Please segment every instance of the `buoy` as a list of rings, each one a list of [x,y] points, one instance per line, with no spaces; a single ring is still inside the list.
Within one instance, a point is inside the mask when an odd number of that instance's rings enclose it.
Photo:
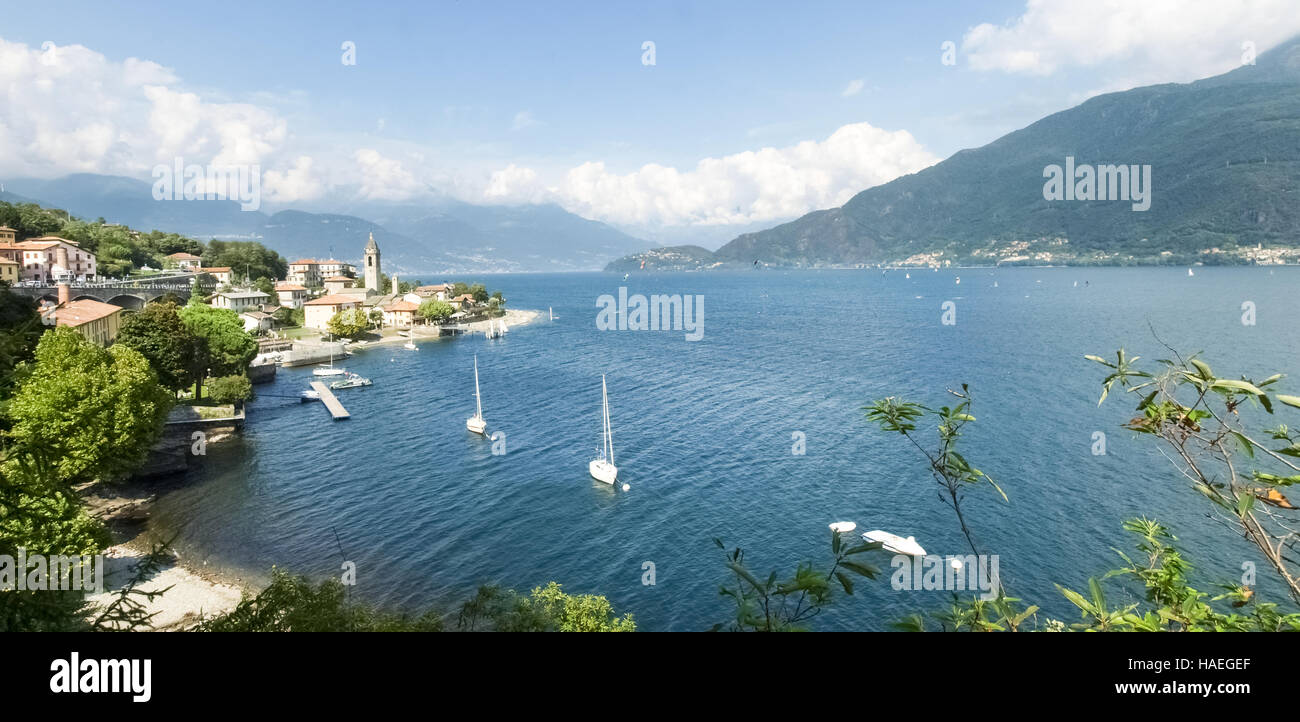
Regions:
[[[626,492],[630,490],[630,485],[626,483],[624,483],[622,487],[622,490]]]

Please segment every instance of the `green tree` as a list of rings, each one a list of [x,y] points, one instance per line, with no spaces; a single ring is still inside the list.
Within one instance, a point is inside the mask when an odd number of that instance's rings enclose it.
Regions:
[[[245,278],[284,278],[288,268],[288,262],[276,252],[257,242],[251,241],[222,241],[214,239],[208,242],[202,255],[204,267],[231,267],[232,277]]]
[[[149,361],[162,385],[174,391],[188,388],[196,382],[195,373],[199,367],[199,357],[205,354],[204,344],[192,333],[181,317],[175,304],[169,303],[149,303],[138,313],[127,315],[121,326],[116,343],[139,351]]]
[[[489,297],[487,290],[483,284],[475,284],[470,288],[469,292],[473,297],[476,303],[486,303]]]
[[[447,303],[433,299],[428,299],[421,303],[417,312],[419,316],[432,323],[442,323],[449,319],[455,310]]]
[[[22,382],[8,410],[13,426],[9,435],[16,446],[49,460],[58,480],[68,482],[96,477],[113,477],[137,467],[159,436],[174,399],[159,383],[148,361],[138,351],[121,345],[102,349],[67,327],[60,327],[45,333],[37,346],[32,374]],[[5,471],[21,471],[16,467]]]
[[[208,382],[209,398],[215,402],[223,404],[246,401],[251,398],[253,390],[250,380],[245,375],[231,375],[212,379]]]
[[[200,340],[196,357],[196,375],[195,398],[201,395],[202,378],[206,376],[224,376],[245,373],[250,362],[257,352],[257,342],[244,328],[237,314],[230,310],[211,307],[192,298],[190,303],[178,311],[190,333]]]
[[[636,629],[634,618],[630,613],[619,617],[606,597],[597,595],[571,595],[563,592],[561,585],[552,581],[544,587],[537,587],[526,597],[512,591],[493,586],[480,587],[476,597],[463,605],[458,620],[458,628],[467,631],[554,632],[630,632]]]
[[[327,329],[332,336],[350,339],[355,339],[365,334],[369,327],[369,319],[365,309],[359,307],[350,309],[345,309],[338,312],[327,322]]]

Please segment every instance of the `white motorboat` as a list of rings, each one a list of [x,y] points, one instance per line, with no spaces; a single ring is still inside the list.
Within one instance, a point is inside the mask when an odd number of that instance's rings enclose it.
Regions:
[[[865,540],[871,542],[880,542],[885,550],[898,554],[913,556],[926,556],[926,551],[910,536],[904,538],[894,534],[880,530],[872,530],[862,535]]]
[[[372,385],[371,380],[360,376],[354,373],[349,373],[345,379],[337,381],[331,382],[329,386],[332,389],[340,389],[353,388]]]
[[[602,374],[602,445],[599,457],[589,462],[589,472],[592,477],[599,481],[613,485],[617,479],[618,469],[615,463],[612,441],[612,428],[610,418],[605,377]]]
[[[485,434],[486,423],[482,411],[481,397],[477,365],[477,358],[475,355],[474,369],[475,367],[475,385],[476,411],[475,415],[466,420],[466,425],[468,430],[481,435]]]
[[[313,389],[302,390],[300,396],[300,400],[306,402],[304,401],[320,400],[320,393]]]

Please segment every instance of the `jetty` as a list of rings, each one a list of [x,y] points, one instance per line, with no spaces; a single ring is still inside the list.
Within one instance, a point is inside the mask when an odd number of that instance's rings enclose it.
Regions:
[[[311,388],[319,394],[321,400],[335,420],[348,419],[350,415],[327,385],[319,381],[314,381],[310,383]]]

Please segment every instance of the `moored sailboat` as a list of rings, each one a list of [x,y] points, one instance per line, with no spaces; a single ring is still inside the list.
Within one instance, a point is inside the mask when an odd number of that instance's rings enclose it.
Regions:
[[[612,428],[610,418],[605,376],[602,374],[602,445],[599,457],[589,462],[589,472],[592,477],[599,481],[613,485],[617,479],[618,469],[615,463],[612,441]]]
[[[486,423],[483,417],[479,382],[477,366],[477,358],[475,355],[474,369],[475,367],[475,385],[476,411],[475,415],[467,419],[466,426],[469,431],[483,435],[485,433]]]

